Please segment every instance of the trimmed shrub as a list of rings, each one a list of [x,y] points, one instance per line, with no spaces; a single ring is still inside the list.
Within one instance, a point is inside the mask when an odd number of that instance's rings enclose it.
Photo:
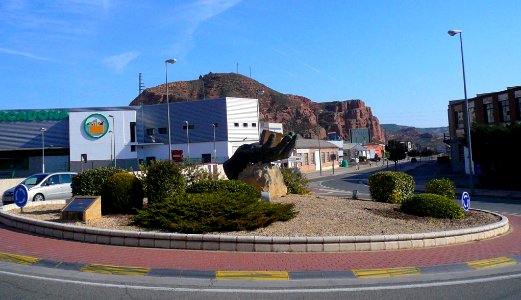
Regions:
[[[244,193],[233,193],[222,191],[215,193],[200,193],[176,195],[161,202],[152,203],[146,210],[141,210],[138,215],[133,218],[133,224],[149,228],[160,229],[181,233],[199,233],[253,230],[261,227],[265,227],[276,221],[287,221],[295,216],[292,203],[285,204],[264,202]]]
[[[108,178],[101,189],[101,193],[102,199],[101,204],[102,214],[114,214],[135,212],[136,209],[141,209],[143,206],[143,201],[144,193],[142,183],[135,175],[124,172],[117,173]]]
[[[238,180],[204,180],[193,184],[186,189],[187,194],[188,193],[196,194],[203,193],[226,192],[231,193],[238,193],[243,194],[253,199],[259,199],[259,194],[253,186],[242,181]]]
[[[401,211],[407,214],[429,217],[440,218],[460,219],[464,217],[464,210],[452,199],[441,195],[433,194],[419,194],[411,197],[402,203],[401,207]]]
[[[373,200],[380,202],[384,202],[398,204],[402,203],[406,199],[411,196],[414,192],[415,183],[413,177],[403,172],[383,171],[381,172],[375,173],[369,176],[369,189]]]
[[[308,179],[302,174],[298,168],[291,168],[293,169],[285,168],[281,168],[280,170],[282,174],[284,182],[288,189],[288,194],[308,194],[309,192],[307,188],[308,184]]]
[[[439,179],[433,179],[427,182],[425,192],[427,193],[441,195],[449,198],[454,199],[455,195],[455,185],[453,181],[449,179],[443,178]]]
[[[148,167],[145,181],[146,183],[146,194],[148,198],[148,203],[160,202],[167,198],[175,195],[184,193],[186,186],[186,181],[183,175],[182,175],[180,166],[174,162],[165,160],[163,161],[158,161],[154,162]]]
[[[74,195],[80,195],[101,196],[101,189],[106,180],[113,175],[121,172],[125,172],[123,169],[114,167],[104,167],[100,168],[87,170],[78,174],[74,176],[71,183],[72,193]]]

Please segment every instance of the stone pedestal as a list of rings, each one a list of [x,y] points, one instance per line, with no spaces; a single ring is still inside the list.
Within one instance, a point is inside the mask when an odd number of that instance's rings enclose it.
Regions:
[[[284,182],[282,174],[277,166],[269,164],[262,164],[258,163],[260,164],[249,165],[239,174],[238,179],[247,183],[255,187],[258,192],[269,192],[271,197],[278,197],[283,196],[287,194],[287,188]]]

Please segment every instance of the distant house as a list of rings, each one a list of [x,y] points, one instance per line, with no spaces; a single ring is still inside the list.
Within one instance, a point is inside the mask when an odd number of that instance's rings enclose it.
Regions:
[[[385,146],[382,144],[369,144],[364,146],[368,149],[368,154],[367,158],[370,159],[376,158],[375,157],[377,154],[378,158],[382,158],[384,153]]]
[[[304,173],[319,171],[320,167],[323,170],[331,169],[334,163],[338,164],[338,146],[329,142],[324,140],[308,139],[300,138],[300,135],[296,142],[296,145],[291,156],[287,161],[289,167],[297,167]]]
[[[344,153],[344,159],[350,160],[362,156],[368,157],[368,151],[365,147],[358,143],[344,143],[343,147]]]

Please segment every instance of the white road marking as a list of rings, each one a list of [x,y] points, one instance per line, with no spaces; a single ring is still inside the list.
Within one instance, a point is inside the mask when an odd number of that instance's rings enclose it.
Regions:
[[[0,271],[0,274],[34,279],[36,280],[60,282],[88,286],[92,286],[112,288],[161,291],[195,292],[222,293],[247,293],[270,294],[309,293],[342,292],[380,291],[378,290],[392,290],[435,287],[461,285],[488,282],[521,278],[521,274],[504,275],[484,278],[449,281],[442,282],[422,283],[378,286],[361,287],[329,288],[313,288],[305,289],[301,288],[295,289],[286,288],[276,289],[251,289],[245,288],[239,289],[209,288],[184,288],[153,286],[148,286],[121,284],[109,284],[103,283],[51,278],[32,275],[21,274],[10,272]]]

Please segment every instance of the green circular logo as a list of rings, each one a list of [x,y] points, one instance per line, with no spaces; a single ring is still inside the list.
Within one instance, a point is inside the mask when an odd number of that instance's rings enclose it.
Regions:
[[[84,132],[91,138],[98,139],[104,136],[108,131],[109,127],[109,123],[106,117],[101,114],[96,113],[89,116],[84,120],[83,125]]]

